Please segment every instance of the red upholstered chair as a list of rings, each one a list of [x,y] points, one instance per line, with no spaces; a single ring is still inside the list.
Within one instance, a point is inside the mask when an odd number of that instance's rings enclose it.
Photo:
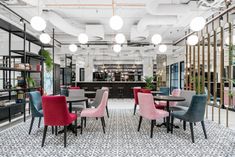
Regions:
[[[133,88],[134,102],[134,116],[136,112],[136,108],[138,104],[138,92],[142,91],[141,90],[141,87],[135,87]]]
[[[81,88],[79,86],[75,87],[70,86],[72,87],[68,87],[68,89],[76,89],[74,90],[79,89]]]
[[[72,113],[69,113],[67,106],[66,100],[65,96],[43,96],[42,99],[42,105],[44,117],[44,130],[42,144],[42,148],[44,145],[48,126],[64,126],[64,147],[66,147],[67,131],[67,126],[71,124],[72,124],[73,121],[75,121],[75,125],[77,125],[77,115]],[[76,129],[75,134],[77,137],[77,131]]]

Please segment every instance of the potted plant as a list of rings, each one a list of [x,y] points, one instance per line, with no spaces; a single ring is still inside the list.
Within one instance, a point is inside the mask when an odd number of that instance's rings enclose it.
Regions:
[[[36,87],[35,86],[36,82],[35,81],[33,78],[29,77],[26,78],[29,89],[30,88]]]
[[[145,88],[151,90],[153,90],[154,87],[153,82],[153,77],[149,76],[145,76],[144,79],[144,80],[146,83]]]
[[[44,50],[46,49],[41,49],[38,54],[42,56],[43,58],[44,56],[45,61],[46,69],[49,73],[53,68],[53,61],[49,52],[50,51]]]

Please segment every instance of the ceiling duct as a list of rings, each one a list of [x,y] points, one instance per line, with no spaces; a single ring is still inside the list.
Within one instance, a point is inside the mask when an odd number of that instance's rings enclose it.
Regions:
[[[146,31],[148,26],[154,25],[155,26],[160,25],[158,26],[165,25],[173,25],[178,22],[176,21],[178,20],[176,15],[162,16],[147,15],[143,17],[138,23],[137,28],[138,32],[142,32]]]
[[[86,34],[87,34],[90,41],[103,40],[104,40],[104,26],[102,25],[86,25]]]
[[[80,28],[76,27],[73,26],[69,23],[56,13],[51,11],[44,11],[42,14],[43,17],[52,24],[60,30],[67,34],[72,35],[70,36],[75,36],[77,37],[80,33],[84,33],[85,31],[85,29],[84,28]]]
[[[133,41],[141,41],[146,40],[149,35],[149,32],[147,31],[143,31],[141,32],[137,31],[137,26],[133,26],[131,29],[130,36],[130,40]]]

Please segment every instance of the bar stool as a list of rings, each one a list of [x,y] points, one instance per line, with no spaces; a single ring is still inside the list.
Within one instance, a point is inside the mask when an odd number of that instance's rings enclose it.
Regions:
[[[124,87],[118,87],[118,94],[119,98],[123,98],[124,96]]]
[[[111,99],[113,96],[113,88],[112,87],[108,87],[109,89],[109,95]]]

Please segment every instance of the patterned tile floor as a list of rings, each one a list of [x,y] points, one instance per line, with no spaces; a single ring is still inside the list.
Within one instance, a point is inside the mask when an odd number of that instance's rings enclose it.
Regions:
[[[208,139],[206,141],[204,138],[201,126],[199,124],[195,126],[195,138],[196,142],[192,144],[188,125],[186,131],[183,131],[182,124],[178,121],[175,123],[180,126],[180,129],[175,129],[174,134],[166,133],[166,128],[154,128],[154,135],[151,140],[149,136],[150,128],[150,122],[144,119],[142,125],[140,132],[137,132],[138,119],[139,115],[133,116],[133,105],[130,100],[110,100],[109,105],[111,118],[105,117],[107,127],[106,128],[106,134],[103,134],[100,120],[89,119],[82,135],[78,134],[77,138],[76,136],[70,132],[68,134],[68,143],[67,148],[63,148],[63,134],[56,136],[51,134],[51,130],[49,128],[45,144],[45,147],[41,148],[41,144],[43,128],[37,128],[36,123],[30,136],[28,132],[30,122],[28,119],[26,123],[20,122],[0,132],[0,157],[25,156],[51,156],[55,157],[70,156],[97,156],[101,157],[106,156],[118,156],[122,157],[141,156],[147,157],[156,156],[160,156],[165,157],[172,156],[200,156],[229,157],[235,155],[235,132],[216,123],[208,120],[206,122],[206,127],[208,135]],[[161,120],[157,122],[161,124]]]

